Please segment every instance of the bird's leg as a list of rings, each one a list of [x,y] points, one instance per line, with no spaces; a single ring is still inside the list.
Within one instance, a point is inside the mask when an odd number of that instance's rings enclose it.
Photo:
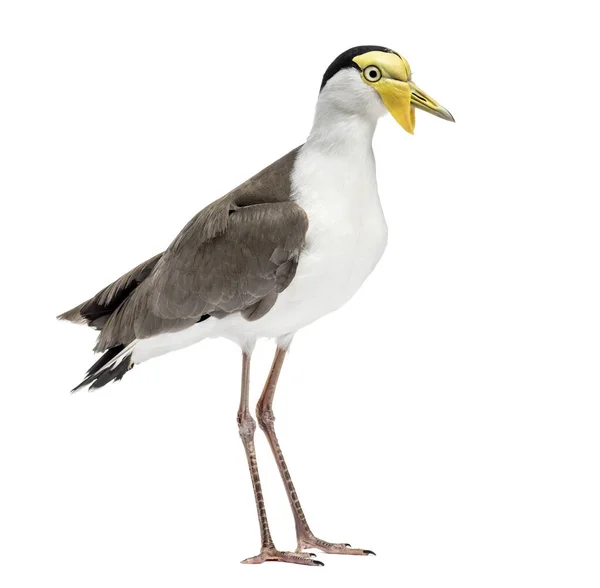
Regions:
[[[273,399],[280,372],[286,353],[284,349],[278,348],[267,380],[261,396],[257,405],[256,412],[259,425],[265,434],[271,447],[289,499],[295,522],[298,545],[296,552],[298,553],[305,549],[315,548],[331,554],[366,555],[374,554],[371,550],[356,549],[345,543],[330,543],[315,537],[308,524],[300,503],[286,463],[275,432],[274,424],[275,418],[272,407]]]
[[[254,440],[254,435],[256,424],[250,413],[248,405],[249,397],[249,379],[250,355],[243,353],[241,396],[237,418],[239,433],[244,446],[249,466],[259,520],[261,537],[261,550],[259,555],[246,559],[241,563],[255,564],[267,561],[278,561],[308,565],[324,565],[313,558],[314,554],[301,554],[290,552],[281,552],[276,549],[271,536],[267,518],[262,489],[258,470]]]

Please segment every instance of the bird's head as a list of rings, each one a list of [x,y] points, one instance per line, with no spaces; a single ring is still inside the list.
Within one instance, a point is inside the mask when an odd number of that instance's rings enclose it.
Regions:
[[[415,125],[415,108],[419,109],[449,121],[455,121],[450,112],[413,83],[410,66],[404,57],[389,49],[377,46],[359,46],[342,53],[329,66],[324,75],[321,87],[321,95],[326,94],[328,98],[339,101],[344,109],[382,111],[382,104],[407,132],[413,134]]]

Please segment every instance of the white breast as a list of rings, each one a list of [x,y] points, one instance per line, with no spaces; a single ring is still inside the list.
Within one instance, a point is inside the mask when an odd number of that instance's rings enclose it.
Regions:
[[[354,295],[380,259],[387,242],[387,227],[377,192],[374,157],[370,146],[336,155],[324,152],[306,145],[299,154],[292,177],[295,201],[307,212],[309,223],[305,247],[300,258],[296,276],[290,285],[279,297],[273,309],[255,325],[258,336],[278,336],[295,331],[342,306]]]

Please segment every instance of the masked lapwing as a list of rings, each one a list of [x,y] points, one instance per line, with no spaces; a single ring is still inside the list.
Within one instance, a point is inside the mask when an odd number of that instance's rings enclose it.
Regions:
[[[98,388],[121,378],[138,363],[211,337],[226,337],[238,343],[242,351],[241,399],[237,416],[239,432],[246,452],[259,519],[261,539],[261,552],[243,563],[279,561],[309,565],[323,565],[305,550],[315,549],[334,554],[368,555],[371,551],[322,540],[314,535],[303,512],[276,436],[272,403],[282,364],[296,331],[344,305],[356,292],[378,262],[386,246],[387,228],[378,193],[372,140],[378,119],[387,112],[411,135],[415,128],[415,108],[453,122],[452,114],[415,85],[406,59],[392,50],[377,46],[359,46],[340,54],[327,69],[321,83],[313,125],[306,142],[196,214],[165,251],[145,261],[83,303],[58,317],[72,322],[86,324],[101,331],[94,351],[104,353],[76,388]],[[249,407],[249,375],[251,354],[258,338],[273,338],[277,342],[274,360],[256,410],[257,420],[273,451],[294,515],[297,538],[297,552],[282,552],[275,547],[269,528],[253,442],[256,425]]]

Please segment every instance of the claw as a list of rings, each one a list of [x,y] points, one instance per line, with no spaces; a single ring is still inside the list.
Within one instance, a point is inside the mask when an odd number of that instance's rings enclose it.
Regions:
[[[371,550],[363,550],[366,556],[367,555],[371,555],[376,556],[376,553]]]

